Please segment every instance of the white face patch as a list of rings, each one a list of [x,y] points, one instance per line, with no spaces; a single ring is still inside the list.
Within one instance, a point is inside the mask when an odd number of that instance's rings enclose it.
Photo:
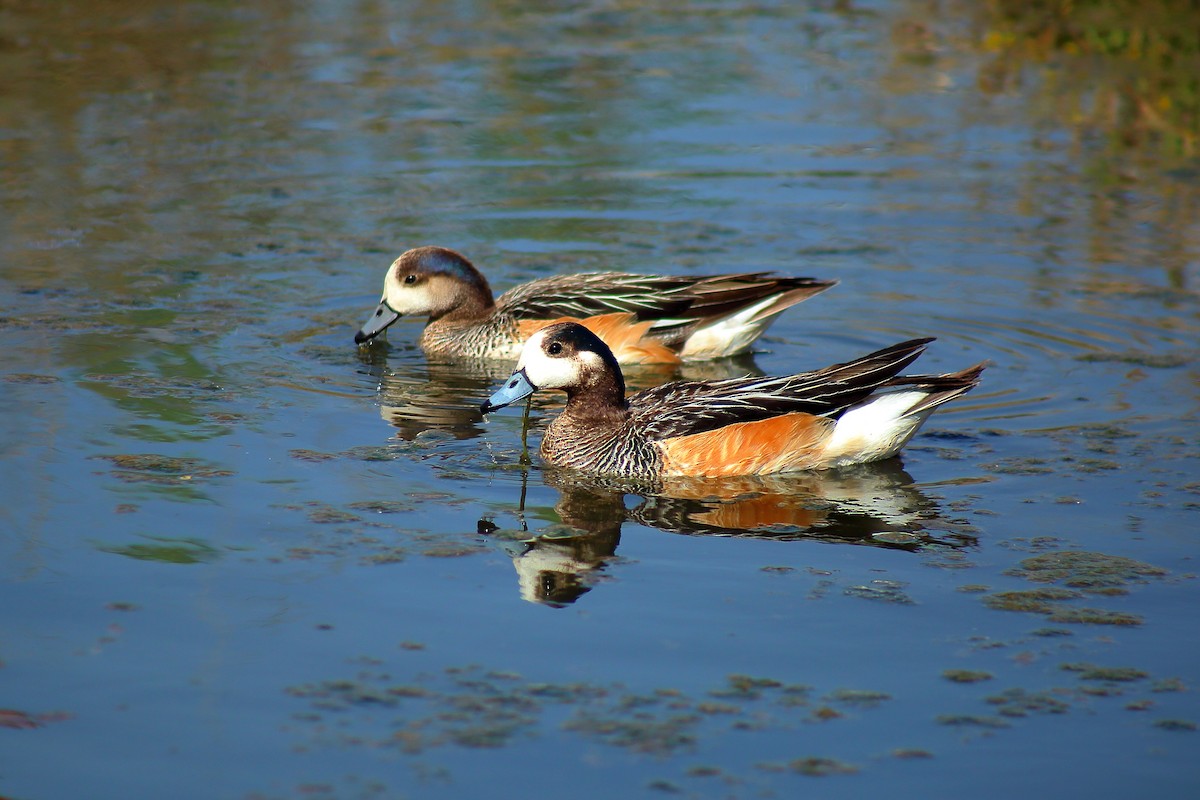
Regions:
[[[565,388],[579,383],[584,356],[595,356],[590,353],[580,353],[573,357],[552,357],[545,353],[543,347],[546,335],[544,330],[536,333],[527,341],[516,369],[524,369],[528,380],[537,388]]]
[[[527,362],[532,354],[541,354],[545,334],[544,330],[535,333],[527,340],[523,348],[517,363],[516,369],[520,369],[526,366]]]
[[[416,285],[404,284],[403,279],[408,273],[398,275],[394,264],[386,273],[383,300],[395,313],[406,315],[419,315],[429,313],[433,310],[433,300],[430,290],[430,282],[426,281]]]

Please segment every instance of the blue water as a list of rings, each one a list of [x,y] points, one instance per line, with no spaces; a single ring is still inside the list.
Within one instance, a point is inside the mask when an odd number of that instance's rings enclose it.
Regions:
[[[1181,794],[1197,790],[1197,510],[1200,506],[1200,232],[1195,158],[1121,138],[1068,109],[1080,99],[1037,60],[1004,64],[1020,81],[989,83],[1003,56],[981,43],[993,21],[965,3],[932,18],[923,4],[547,6],[326,5],[236,10],[203,1],[166,11],[130,6],[6,9],[0,54],[0,254],[0,795],[7,797],[484,797],[559,790],[577,797],[862,795]],[[840,279],[842,284],[782,316],[750,360],[686,368],[696,377],[811,369],[917,335],[939,337],[918,366],[941,372],[989,359],[982,387],[937,414],[898,460],[855,470],[652,495],[588,485],[522,461],[518,409],[482,421],[476,407],[510,369],[436,363],[415,347],[420,321],[401,320],[381,343],[357,351],[351,336],[377,302],[383,270],[403,249],[432,242],[466,252],[500,289],[543,275],[605,269],[701,274],[762,269]],[[1030,558],[1077,552],[1143,569],[1081,588],[1016,571]],[[994,606],[996,593],[1051,588],[1080,592],[1054,607],[1128,615],[1071,622]],[[541,396],[535,403],[533,443],[560,400]],[[948,670],[983,672],[975,683],[949,680]],[[648,386],[670,376],[641,371],[629,382]]]

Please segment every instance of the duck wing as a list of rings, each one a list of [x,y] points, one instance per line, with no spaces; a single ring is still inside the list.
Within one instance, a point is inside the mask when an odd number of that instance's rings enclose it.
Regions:
[[[657,318],[683,312],[692,304],[693,298],[685,292],[695,279],[608,272],[557,276],[540,279],[515,287],[497,298],[496,305],[499,310],[517,319],[548,319],[566,316],[582,318],[616,312],[633,314],[638,320]]]
[[[800,412],[822,416],[834,416],[894,380],[898,373],[920,356],[932,338],[922,338],[899,343],[846,363],[833,365],[816,371],[778,377],[747,377],[713,381],[677,381],[639,392],[627,398],[630,422],[651,441],[705,432],[735,423],[756,421],[789,413]]]
[[[638,321],[652,321],[655,332],[662,333],[671,328],[690,328],[701,322],[728,316],[755,305],[760,305],[756,316],[766,317],[836,284],[836,282],[807,277],[783,277],[764,272],[730,274],[702,277],[644,275],[630,273],[605,272],[558,276],[540,279],[512,288],[496,300],[498,310],[517,319],[546,319],[568,316],[584,318],[609,313],[630,313]]]

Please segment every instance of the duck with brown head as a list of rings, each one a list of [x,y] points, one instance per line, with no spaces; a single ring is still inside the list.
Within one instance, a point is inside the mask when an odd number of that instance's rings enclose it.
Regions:
[[[642,364],[708,360],[745,352],[781,312],[837,283],[812,278],[778,276],[762,272],[693,277],[607,272],[557,276],[528,282],[494,298],[487,280],[463,255],[442,247],[421,247],[403,253],[388,269],[381,301],[354,338],[359,345],[371,341],[404,314],[428,317],[419,343],[427,353],[458,358],[508,359],[517,358],[525,341],[540,329],[559,321],[577,321],[605,340],[621,364]]]

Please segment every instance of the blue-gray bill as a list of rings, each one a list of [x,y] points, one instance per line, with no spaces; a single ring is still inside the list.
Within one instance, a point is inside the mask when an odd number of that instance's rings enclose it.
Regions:
[[[361,344],[375,337],[401,316],[386,305],[386,301],[381,301],[378,306],[361,328],[355,335],[354,340],[356,344]]]
[[[481,410],[485,414],[501,409],[534,393],[538,389],[529,380],[523,368],[513,373],[503,386],[482,403]]]

